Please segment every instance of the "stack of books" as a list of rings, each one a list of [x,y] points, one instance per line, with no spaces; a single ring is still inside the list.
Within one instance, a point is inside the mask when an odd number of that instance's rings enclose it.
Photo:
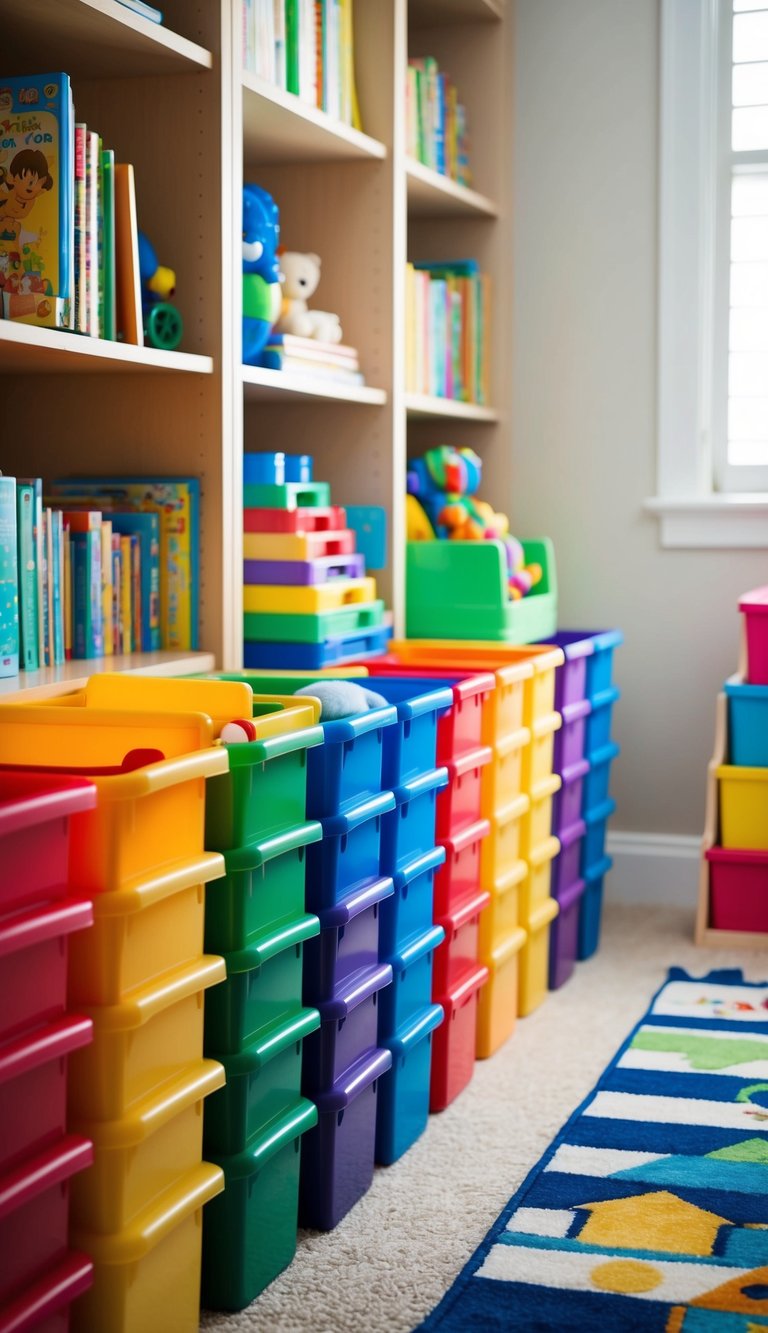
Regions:
[[[406,391],[486,405],[490,402],[489,382],[490,285],[488,275],[480,274],[476,260],[463,260],[443,263],[409,263],[406,267]]]
[[[364,377],[360,369],[357,349],[352,346],[286,334],[280,340],[268,343],[266,352],[273,354],[284,372],[309,376],[347,385],[364,385]]]
[[[244,67],[266,81],[298,96],[301,100],[346,124],[361,129],[355,84],[352,0],[242,0],[242,34]]]
[[[466,109],[458,100],[456,87],[447,75],[439,70],[436,59],[428,56],[421,58],[409,58],[406,91],[406,147],[409,155],[423,164],[465,186],[472,184],[469,165]]]

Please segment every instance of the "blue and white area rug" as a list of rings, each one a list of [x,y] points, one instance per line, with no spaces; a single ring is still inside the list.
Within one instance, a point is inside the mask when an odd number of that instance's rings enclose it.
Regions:
[[[640,1330],[644,1333],[751,1333],[768,1328],[768,983],[745,983],[740,972],[713,972],[699,981],[674,968],[644,1016],[591,1092],[523,1183],[448,1293],[421,1328],[441,1333],[498,1330],[610,1333],[614,1330]]]

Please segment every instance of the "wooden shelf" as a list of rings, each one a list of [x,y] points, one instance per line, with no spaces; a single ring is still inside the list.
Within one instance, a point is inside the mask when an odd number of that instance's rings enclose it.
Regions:
[[[408,11],[409,24],[413,27],[421,27],[472,22],[499,22],[504,18],[506,0],[409,0]]]
[[[3,53],[3,74],[28,73],[30,69],[66,70],[72,78],[106,78],[185,73],[213,68],[213,57],[210,51],[162,26],[141,17],[115,0],[19,0],[3,18],[4,44],[11,50]]]
[[[496,424],[499,420],[499,416],[495,409],[461,401],[427,395],[408,393],[405,397],[407,417],[411,419],[445,418],[481,424]]]
[[[387,155],[386,146],[377,140],[330,117],[325,113],[301,101],[298,97],[264,81],[247,72],[242,72],[244,153],[246,162],[275,162],[284,163],[356,160],[384,160]]]
[[[408,158],[406,164],[408,211],[410,216],[459,217],[483,216],[491,218],[498,217],[499,209],[494,200],[453,180],[412,158]]]
[[[294,398],[311,401],[329,400],[378,406],[387,404],[387,395],[385,390],[366,385],[348,385],[308,375],[244,366],[242,374],[246,401],[286,402]]]
[[[166,351],[91,338],[56,330],[40,329],[27,325],[0,320],[0,373],[53,373],[79,371],[85,373],[105,373],[176,372],[181,373],[212,374],[213,358],[196,354]]]
[[[35,672],[22,672],[17,676],[0,679],[0,702],[32,703],[39,699],[70,693],[83,687],[89,676],[105,672],[140,673],[162,676],[171,676],[211,671],[216,667],[213,654],[205,652],[164,651],[107,657],[89,660],[72,660],[56,667],[44,668]]]

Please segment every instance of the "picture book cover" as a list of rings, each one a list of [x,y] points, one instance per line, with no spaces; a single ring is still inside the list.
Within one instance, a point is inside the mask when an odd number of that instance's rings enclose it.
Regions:
[[[14,298],[22,297],[40,323],[49,323],[52,318],[62,318],[65,306],[70,319],[72,307],[74,231],[74,128],[69,77],[64,72],[0,79],[0,283],[6,317],[13,318]]]
[[[19,670],[18,581],[17,546],[17,510],[15,477],[0,476],[0,677],[15,676]]]
[[[37,526],[35,482],[20,479],[17,483],[17,523],[18,569],[20,646],[20,663],[24,670],[37,670],[39,665],[38,646]]]
[[[139,542],[141,627],[138,643],[143,651],[153,651],[161,648],[160,613],[160,521],[157,512],[121,513],[116,511],[111,514],[112,530],[121,534],[136,534]]]

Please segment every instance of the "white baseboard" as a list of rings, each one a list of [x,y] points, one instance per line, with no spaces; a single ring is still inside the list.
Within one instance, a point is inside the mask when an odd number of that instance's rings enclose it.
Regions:
[[[609,901],[695,908],[698,894],[698,880],[701,837],[642,833],[608,832],[606,849],[615,864],[606,879],[606,895]]]

